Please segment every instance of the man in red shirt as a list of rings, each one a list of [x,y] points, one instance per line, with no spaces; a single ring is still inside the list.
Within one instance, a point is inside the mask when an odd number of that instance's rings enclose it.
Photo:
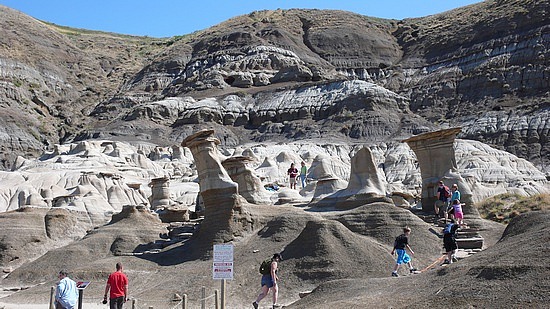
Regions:
[[[110,309],[122,309],[123,305],[127,300],[128,292],[128,279],[126,275],[122,272],[123,269],[121,263],[116,263],[116,271],[109,275],[105,289],[104,300],[103,302],[106,303],[107,299],[107,294],[110,290],[109,299],[109,303]]]

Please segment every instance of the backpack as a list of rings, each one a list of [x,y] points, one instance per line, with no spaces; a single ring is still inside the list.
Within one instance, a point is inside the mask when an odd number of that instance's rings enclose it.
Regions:
[[[263,261],[260,266],[259,269],[260,274],[265,275],[269,275],[271,272],[271,260],[269,259],[264,261]]]
[[[448,186],[444,186],[444,197],[446,198],[450,198],[452,194],[450,188]]]

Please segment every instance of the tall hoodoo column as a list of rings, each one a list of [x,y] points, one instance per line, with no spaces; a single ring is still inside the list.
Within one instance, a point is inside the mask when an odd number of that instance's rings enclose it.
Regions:
[[[241,207],[247,202],[238,193],[238,184],[231,179],[227,172],[221,164],[222,156],[217,147],[221,143],[218,139],[214,137],[214,130],[202,130],[188,137],[182,142],[182,146],[190,149],[194,158],[199,179],[200,191],[204,204],[204,209],[205,218],[197,235],[201,242],[222,243],[233,240],[235,236],[241,235],[251,222],[250,216]]]
[[[459,175],[455,156],[454,143],[456,136],[461,130],[461,128],[453,128],[418,135],[404,140],[416,154],[422,178],[422,209],[426,212],[433,212],[437,193],[438,181],[441,180],[449,187],[454,183],[458,184],[461,195],[461,202],[466,204],[463,210],[466,213],[474,213],[478,215],[478,212],[473,208],[472,193],[468,183]]]

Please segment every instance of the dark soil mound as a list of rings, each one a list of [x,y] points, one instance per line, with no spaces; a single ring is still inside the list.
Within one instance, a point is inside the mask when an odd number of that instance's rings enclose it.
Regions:
[[[15,270],[4,280],[3,284],[20,284],[25,285],[29,283],[53,279],[60,269],[68,269],[78,273],[79,268],[81,272],[90,273],[91,277],[96,277],[93,272],[102,273],[102,267],[96,268],[91,265],[95,262],[114,257],[118,255],[131,253],[145,244],[153,242],[159,237],[159,233],[167,231],[164,226],[157,217],[144,208],[132,207],[125,207],[121,213],[114,215],[112,220],[109,224],[91,231],[82,239],[64,247],[50,251],[31,263],[22,266]],[[108,263],[110,270],[116,262]]]
[[[513,220],[501,240],[492,247],[473,256],[446,267],[437,266],[435,270],[430,270],[424,273],[403,278],[388,278],[332,281],[321,285],[310,294],[287,308],[361,308],[370,307],[381,308],[385,307],[400,308],[448,308],[453,307],[464,308],[468,307],[493,308],[525,307],[540,308],[546,307],[550,298],[550,270],[547,255],[550,250],[550,227],[546,223],[550,217],[549,210],[521,215]]]
[[[352,211],[347,211],[339,213],[335,213],[333,219],[339,221],[352,231],[358,233],[374,238],[379,242],[386,245],[391,251],[395,237],[403,233],[402,228],[408,225],[411,229],[411,235],[409,239],[410,245],[415,252],[416,265],[424,264],[428,264],[441,254],[442,241],[434,234],[431,226],[409,211],[404,209],[399,208],[387,203],[375,203],[360,207]]]
[[[387,248],[374,239],[356,234],[347,229],[340,223],[333,221],[310,221],[298,236],[284,250],[284,255],[292,258],[294,263],[294,273],[300,280],[313,280],[318,281],[328,279],[334,279],[354,277],[360,273],[366,276],[373,277],[382,276],[387,270],[387,266],[392,264],[392,258]]]

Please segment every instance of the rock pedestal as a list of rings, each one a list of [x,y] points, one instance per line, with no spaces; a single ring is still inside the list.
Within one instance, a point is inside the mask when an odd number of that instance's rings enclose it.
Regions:
[[[149,185],[151,186],[152,194],[150,198],[151,210],[155,210],[159,208],[168,207],[172,202],[170,198],[169,181],[168,177],[163,177],[159,178],[153,178]]]
[[[340,209],[346,209],[353,208],[358,206],[375,202],[392,202],[385,197],[386,185],[375,164],[370,150],[366,147],[362,147],[351,159],[351,166],[350,179],[346,188],[338,191],[333,194],[328,196],[317,202],[317,206],[333,205]],[[316,194],[319,194],[316,189]]]
[[[238,184],[238,193],[246,199],[249,203],[258,204],[271,204],[268,193],[262,185],[260,178],[253,173],[252,169],[248,168],[247,163],[251,162],[255,159],[244,156],[237,156],[235,157],[231,157],[224,161],[222,164],[230,176],[232,180]]]
[[[250,216],[244,211],[242,207],[246,202],[238,193],[238,184],[232,180],[221,163],[222,157],[217,147],[221,143],[218,139],[214,137],[214,130],[202,130],[188,137],[182,142],[182,146],[187,147],[191,150],[194,158],[199,179],[200,191],[204,204],[204,220],[199,231],[196,235],[200,243],[211,245],[217,243],[224,243],[233,240],[235,236],[241,235],[244,230],[247,229],[251,222]]]
[[[457,183],[461,194],[461,201],[463,204],[463,210],[465,214],[473,214],[479,216],[479,214],[473,206],[472,193],[469,185],[459,174],[455,157],[454,144],[457,135],[461,130],[461,128],[452,128],[418,135],[402,141],[407,143],[416,154],[422,178],[422,191],[421,196],[422,210],[425,212],[433,213],[434,209],[434,204],[437,198],[437,193],[438,183],[441,179],[449,188],[453,184]]]

